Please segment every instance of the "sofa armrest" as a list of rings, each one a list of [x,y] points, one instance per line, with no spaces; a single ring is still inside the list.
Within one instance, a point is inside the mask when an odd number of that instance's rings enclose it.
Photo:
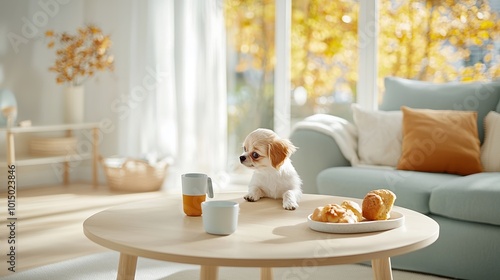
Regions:
[[[319,116],[306,119],[307,123],[315,122],[316,127],[309,125],[297,125],[292,132],[290,139],[294,145],[298,148],[291,158],[294,166],[303,182],[302,188],[303,192],[313,194],[318,193],[316,179],[317,175],[325,169],[338,166],[349,166],[357,160],[357,137],[354,126],[346,121],[332,116]],[[342,145],[338,143],[339,139]],[[345,155],[349,155],[347,159]]]

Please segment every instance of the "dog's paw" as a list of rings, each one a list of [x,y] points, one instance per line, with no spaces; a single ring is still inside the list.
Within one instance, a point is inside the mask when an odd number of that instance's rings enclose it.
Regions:
[[[295,202],[288,201],[283,203],[283,208],[287,210],[296,210],[294,209],[298,208],[298,204]]]
[[[250,194],[248,194],[244,196],[244,199],[249,202],[254,202],[259,200],[260,198],[260,197]]]
[[[301,193],[296,191],[291,190],[287,190],[283,195],[283,208],[287,210],[294,210],[299,207],[298,203],[300,196]]]

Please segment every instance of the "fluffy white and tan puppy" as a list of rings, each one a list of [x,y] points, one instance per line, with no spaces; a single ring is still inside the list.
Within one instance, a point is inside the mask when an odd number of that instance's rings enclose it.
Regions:
[[[267,197],[276,199],[283,198],[283,208],[289,210],[295,210],[298,206],[299,199],[302,193],[301,188],[302,183],[300,178],[292,164],[289,156],[295,152],[296,148],[289,140],[280,138],[273,130],[259,128],[248,135],[244,141],[243,146],[244,151],[240,158],[240,162],[244,165],[255,170],[250,182],[248,193],[243,199],[252,202],[257,201],[263,197]]]

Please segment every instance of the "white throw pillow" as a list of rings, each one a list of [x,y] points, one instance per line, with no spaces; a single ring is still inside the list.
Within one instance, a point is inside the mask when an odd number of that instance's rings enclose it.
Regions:
[[[358,154],[361,164],[391,166],[396,167],[401,156],[402,140],[402,118],[403,116],[401,111],[376,111],[364,109],[354,103],[352,106],[354,122],[358,131]]]
[[[484,171],[491,172],[500,172],[500,113],[490,111],[484,119],[485,135],[484,141],[481,150],[481,160],[483,167]]]

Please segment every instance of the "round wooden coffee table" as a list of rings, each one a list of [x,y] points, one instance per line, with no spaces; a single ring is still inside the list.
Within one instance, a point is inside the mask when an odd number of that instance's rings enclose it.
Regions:
[[[257,202],[248,202],[243,199],[244,193],[216,194],[214,200],[232,200],[240,203],[240,211],[238,227],[235,233],[227,236],[210,235],[204,231],[201,217],[188,217],[183,214],[181,195],[168,195],[145,201],[114,207],[96,214],[88,218],[83,225],[85,235],[94,242],[110,249],[120,252],[120,256],[117,279],[135,279],[137,258],[141,257],[174,262],[201,265],[200,279],[217,279],[218,266],[245,267],[261,267],[261,279],[272,279],[272,267],[297,267],[320,266],[361,262],[371,260],[375,279],[392,279],[390,257],[414,251],[426,247],[438,239],[439,227],[435,221],[422,214],[399,207],[392,209],[406,216],[404,226],[389,230],[369,233],[337,234],[312,231],[307,224],[307,217],[317,207],[332,203],[339,203],[347,198],[319,195],[303,195],[298,209],[294,211],[283,210],[281,200],[263,199]],[[351,199],[360,203],[359,199]]]

